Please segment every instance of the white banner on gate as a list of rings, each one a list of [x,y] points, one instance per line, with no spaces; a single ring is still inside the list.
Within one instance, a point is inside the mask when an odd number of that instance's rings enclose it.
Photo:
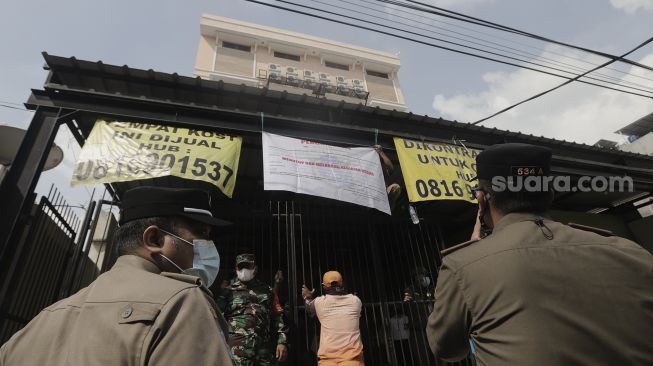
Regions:
[[[262,136],[263,146],[264,190],[283,190],[334,199],[374,208],[386,213],[391,214],[379,156],[373,148],[345,148],[321,144],[311,141],[291,138],[263,132]]]

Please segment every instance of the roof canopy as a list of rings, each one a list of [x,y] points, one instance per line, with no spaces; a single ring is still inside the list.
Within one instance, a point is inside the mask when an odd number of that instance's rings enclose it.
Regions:
[[[58,108],[82,145],[97,118],[101,117],[135,121],[153,121],[172,125],[219,130],[244,136],[244,146],[239,175],[250,179],[250,185],[239,179],[240,190],[260,189],[260,134],[262,130],[274,133],[346,146],[370,146],[376,141],[387,149],[393,150],[392,138],[398,136],[411,139],[456,144],[464,143],[467,147],[482,148],[496,143],[517,142],[536,144],[551,148],[554,154],[552,171],[556,174],[597,176],[604,175],[631,176],[635,183],[635,189],[640,192],[653,192],[653,157],[643,155],[480,126],[421,115],[333,101],[305,94],[301,95],[178,75],[114,65],[44,54],[46,68],[50,71],[43,90],[33,90],[26,106],[32,109],[40,107]],[[586,203],[590,206],[575,208],[609,207],[607,202],[595,201],[623,201],[623,195],[612,197],[604,195]],[[117,185],[118,192],[127,185]]]

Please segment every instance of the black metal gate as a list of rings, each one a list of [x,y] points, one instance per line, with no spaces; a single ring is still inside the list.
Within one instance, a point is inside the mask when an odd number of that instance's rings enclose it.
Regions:
[[[0,343],[4,343],[14,333],[25,325],[45,307],[61,298],[66,292],[66,276],[68,276],[76,237],[81,222],[56,189],[51,189],[47,197],[43,196],[33,208],[31,222],[19,239],[16,235],[14,260],[3,271],[0,294],[1,325],[0,330]]]
[[[279,290],[280,301],[285,310],[285,318],[291,329],[290,365],[315,365],[320,329],[317,319],[311,318],[306,314],[300,294],[302,283],[316,290],[316,294],[320,294],[321,275],[328,270],[337,270],[343,275],[348,289],[361,299],[364,308],[361,320],[361,334],[364,345],[366,365],[445,365],[436,361],[429,349],[424,329],[434,301],[432,296],[408,302],[403,301],[406,289],[413,285],[416,270],[421,267],[432,280],[427,292],[432,294],[441,258],[442,241],[438,224],[422,222],[414,226],[409,219],[393,219],[369,209],[322,200],[305,202],[295,201],[273,201],[249,203],[248,207],[255,214],[247,218],[232,218],[239,226],[232,232],[218,237],[218,244],[223,260],[219,278],[215,286],[235,275],[234,258],[239,252],[253,251],[257,256],[260,279],[271,284],[277,269],[284,272],[284,281]],[[465,360],[462,365],[471,364]]]
[[[63,196],[52,186],[49,195],[41,197],[38,203],[32,209],[28,226],[20,233],[14,235],[15,240],[11,260],[1,271],[0,286],[0,344],[6,342],[12,335],[23,327],[44,308],[57,301],[74,293],[92,281],[105,269],[111,258],[111,250],[102,250],[102,268],[97,268],[100,258],[90,258],[89,253],[103,200],[96,202],[90,201],[88,207],[67,204]],[[84,219],[80,220],[74,211],[77,207],[85,210]]]

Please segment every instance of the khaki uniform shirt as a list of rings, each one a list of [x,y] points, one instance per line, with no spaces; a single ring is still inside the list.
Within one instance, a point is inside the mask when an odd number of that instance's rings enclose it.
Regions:
[[[478,365],[557,365],[653,365],[653,255],[633,242],[619,237],[605,237],[545,219],[544,223],[553,235],[552,241],[545,237],[546,228],[540,228],[534,221],[537,215],[514,213],[501,218],[490,236],[450,254],[444,258],[438,277],[435,306],[427,324],[427,333],[431,349],[438,357],[452,361],[464,358],[469,351],[469,338],[474,342]]]
[[[163,273],[152,263],[138,256],[127,255],[119,257],[113,268],[100,276],[91,284],[77,293],[46,308],[23,329],[0,348],[0,365],[217,365],[233,365],[224,338],[226,323],[216,308],[210,294],[197,277],[178,274]]]

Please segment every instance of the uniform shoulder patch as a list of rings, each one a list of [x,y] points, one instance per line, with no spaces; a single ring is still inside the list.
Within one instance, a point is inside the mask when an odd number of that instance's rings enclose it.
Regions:
[[[473,239],[453,246],[445,249],[440,252],[443,257],[454,252],[458,250],[466,247],[470,245],[479,241],[480,240]]]
[[[595,233],[604,236],[614,236],[614,235],[611,231],[604,229],[594,227],[575,223],[568,223],[568,226],[585,231],[587,231]]]

